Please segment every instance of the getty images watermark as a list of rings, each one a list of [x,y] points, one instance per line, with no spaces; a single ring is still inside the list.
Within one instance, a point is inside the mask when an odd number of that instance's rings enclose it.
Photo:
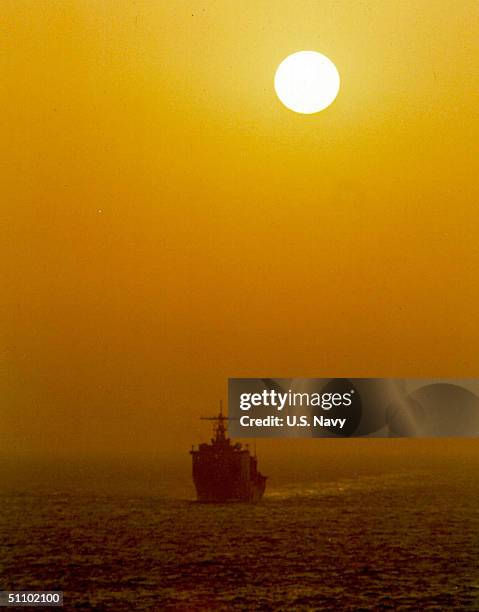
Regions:
[[[332,378],[230,378],[229,382],[228,399],[228,413],[230,434],[235,437],[351,437],[474,437],[479,436],[479,379]]]

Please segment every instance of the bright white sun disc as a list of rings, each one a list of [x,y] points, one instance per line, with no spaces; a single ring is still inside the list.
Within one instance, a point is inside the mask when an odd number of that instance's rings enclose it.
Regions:
[[[275,74],[274,87],[279,99],[286,107],[295,112],[305,114],[310,114],[318,112],[326,108],[334,101],[338,94],[340,85],[340,77],[337,69],[333,62],[326,56],[316,51],[300,51],[286,57],[279,66]]]

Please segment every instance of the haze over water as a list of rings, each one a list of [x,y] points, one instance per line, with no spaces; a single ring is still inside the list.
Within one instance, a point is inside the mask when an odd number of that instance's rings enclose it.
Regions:
[[[350,441],[335,441],[343,446],[313,461],[295,456],[273,460],[271,453],[260,454],[260,465],[270,476],[266,496],[260,505],[202,505],[194,503],[188,460],[173,465],[152,461],[72,461],[54,469],[54,463],[36,463],[36,479],[24,463],[25,482],[9,480],[2,474],[1,554],[3,588],[64,589],[68,609],[167,609],[191,610],[220,609],[268,609],[272,607],[357,609],[378,606],[410,609],[479,608],[479,463],[476,440],[465,440],[462,445],[437,440],[426,454],[420,440],[373,442],[373,461],[347,451]]]

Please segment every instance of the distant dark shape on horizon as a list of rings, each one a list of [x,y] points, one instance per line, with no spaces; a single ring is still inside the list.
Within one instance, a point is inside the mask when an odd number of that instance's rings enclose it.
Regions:
[[[258,502],[264,494],[266,483],[266,477],[257,470],[257,456],[252,456],[248,448],[244,448],[240,443],[233,443],[231,439],[227,437],[225,423],[228,419],[223,414],[221,409],[217,417],[207,417],[203,419],[216,421],[214,428],[214,436],[211,440],[211,444],[204,443],[200,444],[198,450],[191,449],[193,478],[196,489],[198,501],[208,503],[244,502]]]

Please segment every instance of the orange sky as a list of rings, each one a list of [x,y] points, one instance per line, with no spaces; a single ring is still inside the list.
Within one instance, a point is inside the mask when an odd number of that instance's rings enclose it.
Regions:
[[[67,0],[3,0],[0,21],[1,178],[2,345],[0,443],[4,451],[140,452],[158,449],[182,451],[204,431],[196,417],[216,409],[218,397],[225,397],[227,376],[478,376],[479,325],[478,169],[479,9],[476,1],[305,2],[183,2]],[[312,117],[294,114],[279,103],[273,91],[274,70],[287,54],[304,48],[328,54],[340,71],[343,87],[331,108]]]

